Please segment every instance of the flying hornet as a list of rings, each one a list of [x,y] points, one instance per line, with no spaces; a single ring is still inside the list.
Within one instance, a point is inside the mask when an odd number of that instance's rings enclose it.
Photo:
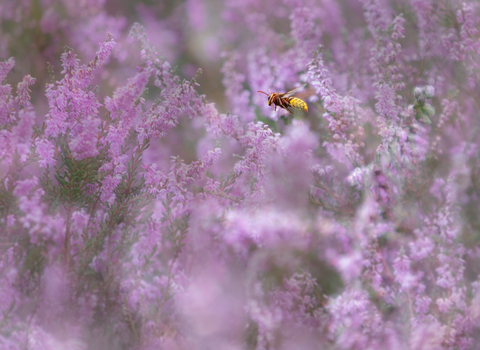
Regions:
[[[256,91],[262,93],[268,96],[268,105],[272,107],[275,111],[277,106],[286,110],[290,113],[293,114],[293,113],[289,108],[303,111],[308,112],[308,107],[306,103],[301,99],[296,97],[292,97],[292,95],[298,92],[304,88],[304,86],[299,87],[295,88],[284,93],[272,93],[268,94],[262,91]]]

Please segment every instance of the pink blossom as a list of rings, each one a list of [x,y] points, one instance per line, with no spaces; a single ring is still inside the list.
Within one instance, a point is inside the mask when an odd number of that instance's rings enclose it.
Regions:
[[[19,103],[21,106],[26,107],[31,106],[30,98],[30,94],[29,93],[31,92],[28,87],[29,86],[34,84],[36,80],[36,79],[30,76],[31,75],[26,75],[23,79],[23,81],[17,84],[17,96],[15,100],[15,102]]]

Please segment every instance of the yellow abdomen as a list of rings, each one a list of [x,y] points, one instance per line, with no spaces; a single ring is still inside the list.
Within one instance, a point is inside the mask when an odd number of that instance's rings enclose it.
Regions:
[[[292,98],[291,98],[289,102],[292,107],[299,110],[304,110],[302,111],[308,112],[308,107],[306,103],[302,100],[298,98],[294,97]]]

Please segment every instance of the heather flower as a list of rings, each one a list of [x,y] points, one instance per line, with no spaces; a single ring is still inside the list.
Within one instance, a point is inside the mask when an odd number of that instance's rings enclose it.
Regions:
[[[296,42],[298,52],[300,57],[296,61],[298,67],[304,67],[308,62],[310,53],[315,50],[319,40],[319,35],[315,29],[316,25],[315,20],[319,17],[321,10],[316,6],[307,2],[295,8],[294,8],[289,17],[291,22],[291,36]]]
[[[401,255],[394,261],[393,266],[395,270],[395,279],[401,286],[404,291],[407,291],[412,288],[415,287],[418,282],[416,281],[422,276],[415,276],[410,269],[410,259],[405,255]]]
[[[68,123],[74,120],[78,123],[71,130],[76,139],[72,144],[76,149],[75,153],[80,159],[94,155],[97,152],[95,138],[95,128],[93,127],[86,130],[86,119],[90,119],[90,123],[92,122],[98,126],[99,122],[97,118],[99,103],[93,91],[87,88],[93,78],[93,73],[105,64],[108,56],[113,48],[112,40],[110,37],[101,47],[97,54],[97,59],[92,61],[87,65],[79,66],[79,60],[72,50],[68,48],[62,55],[62,73],[65,77],[59,82],[48,84],[46,96],[49,101],[50,111],[47,116],[45,132],[47,136],[57,137],[67,131]]]
[[[35,111],[31,108],[27,109],[23,109],[18,112],[18,121],[16,125],[11,128],[11,132],[6,129],[0,131],[0,146],[1,144],[0,158],[4,158],[4,165],[10,165],[17,156],[20,163],[24,163],[27,161],[30,154],[31,138],[36,116]]]
[[[286,342],[290,338],[296,338],[295,333],[307,330],[311,332],[321,324],[320,302],[314,294],[319,291],[319,286],[309,273],[304,271],[294,274],[289,278],[284,278],[282,285],[275,289],[270,295],[271,308],[278,308],[281,313],[281,321],[284,331],[282,342]],[[309,340],[314,342],[314,339]]]
[[[234,53],[227,53],[229,54],[224,54],[225,60],[221,71],[224,76],[222,82],[226,89],[226,95],[232,108],[231,113],[235,115],[241,115],[247,123],[254,119],[254,113],[253,108],[247,106],[250,98],[250,94],[248,90],[243,90],[242,84],[245,80],[245,76],[236,72],[235,67],[235,63],[238,59],[238,54]],[[253,78],[257,80],[249,83],[253,86],[258,86],[259,90],[266,87],[264,77],[259,74]],[[264,99],[261,99],[262,104],[260,104],[260,97],[254,95],[254,99],[261,105],[264,105]],[[261,82],[263,85],[259,86],[256,82],[257,81]],[[253,64],[253,59],[250,59],[248,63]],[[263,71],[259,69],[254,69],[257,71]]]
[[[101,194],[100,199],[112,205],[116,198],[114,191],[122,181],[122,174],[125,168],[124,167],[125,157],[119,157],[111,163],[106,163],[103,167],[99,169],[99,172],[106,172],[110,170],[109,174],[104,177],[101,182]],[[112,168],[109,169],[108,170],[107,166]]]
[[[234,170],[237,174],[245,172],[250,172],[256,176],[262,176],[264,164],[263,163],[268,154],[272,151],[276,144],[279,135],[274,134],[268,127],[261,122],[251,123],[247,124],[245,130],[242,134],[237,136],[240,144],[245,148],[245,154],[242,160],[236,163],[234,167]]]
[[[14,99],[11,95],[12,90],[10,84],[0,85],[0,123],[5,124],[13,121],[14,119],[13,113]],[[15,64],[15,59],[12,57],[6,61],[0,63],[0,83],[3,83],[7,75],[13,68]]]
[[[77,124],[75,130],[76,136],[69,142],[69,146],[72,152],[76,159],[80,160],[88,157],[92,157],[96,156],[99,152],[97,148],[98,131],[97,130],[100,125],[100,119],[90,116],[83,119],[81,123]]]
[[[361,185],[365,183],[365,178],[368,174],[368,169],[364,169],[357,167],[352,172],[347,178],[348,183],[353,186],[357,185]]]
[[[269,180],[264,182],[259,182],[264,186],[265,194],[269,200],[277,200],[279,205],[294,210],[304,207],[307,203],[305,195],[313,180],[309,171],[314,163],[313,153],[318,146],[318,140],[308,129],[308,125],[301,122],[294,121],[285,131],[284,137],[280,138],[276,146],[276,154],[271,154],[266,164],[265,170]],[[299,173],[292,175],[292,169],[297,169]]]
[[[315,58],[308,64],[308,79],[314,88],[317,94],[323,99],[323,103],[327,112],[323,114],[323,118],[328,122],[329,128],[334,142],[324,141],[323,145],[328,151],[333,158],[347,164],[361,164],[363,161],[358,151],[363,143],[352,141],[356,137],[351,138],[347,136],[347,133],[357,134],[360,138],[362,136],[356,120],[360,115],[359,111],[358,100],[349,96],[342,97],[338,95],[332,85],[332,80],[329,76],[328,71],[324,66],[323,60],[319,57],[319,53],[315,53]]]
[[[34,177],[33,178],[20,181],[15,184],[15,187],[14,194],[18,196],[27,196],[30,192],[32,190],[38,185],[38,178]]]
[[[226,242],[242,255],[245,254],[245,249],[249,247],[249,243],[253,243],[259,246],[269,248],[283,245],[290,241],[295,247],[301,247],[305,245],[308,239],[308,234],[304,225],[298,216],[287,211],[278,211],[273,208],[267,208],[261,212],[233,211],[227,215],[227,224],[230,228],[225,237]],[[274,230],[269,229],[272,225],[276,225]]]
[[[27,87],[34,84],[36,80],[36,79],[30,76],[31,75],[26,75],[23,79],[23,81],[17,84],[17,96],[14,101],[24,107],[28,107],[31,106],[30,97],[29,93],[32,91]]]
[[[376,84],[377,92],[375,96],[378,101],[375,106],[378,113],[384,115],[389,118],[392,119],[396,118],[398,113],[395,102],[395,92],[393,88],[389,85],[384,82],[380,82]]]
[[[361,290],[350,288],[334,299],[332,299],[327,307],[333,318],[328,329],[331,337],[336,343],[345,348],[360,349],[370,344],[370,337],[378,340],[381,333],[382,329],[378,312],[372,306],[366,295]],[[368,327],[368,332],[363,332],[362,329],[364,326]]]
[[[426,99],[430,99],[434,96],[435,90],[433,86],[429,85],[424,87],[424,94]]]
[[[7,76],[8,74],[13,68],[15,64],[15,59],[12,57],[10,57],[7,61],[1,62],[0,67],[0,81],[3,82]]]

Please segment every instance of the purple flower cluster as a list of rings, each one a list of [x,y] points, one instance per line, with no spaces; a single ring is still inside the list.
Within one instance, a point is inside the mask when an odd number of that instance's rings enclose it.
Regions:
[[[153,3],[119,2],[115,4],[103,0],[73,1],[67,0],[5,1],[0,6],[0,349],[16,350],[109,349],[319,349],[474,350],[480,348],[480,204],[479,111],[480,89],[480,7],[476,1],[299,0],[283,1],[191,0]],[[273,111],[262,91],[282,93],[299,86],[305,87],[295,95],[308,104],[308,112]]]

